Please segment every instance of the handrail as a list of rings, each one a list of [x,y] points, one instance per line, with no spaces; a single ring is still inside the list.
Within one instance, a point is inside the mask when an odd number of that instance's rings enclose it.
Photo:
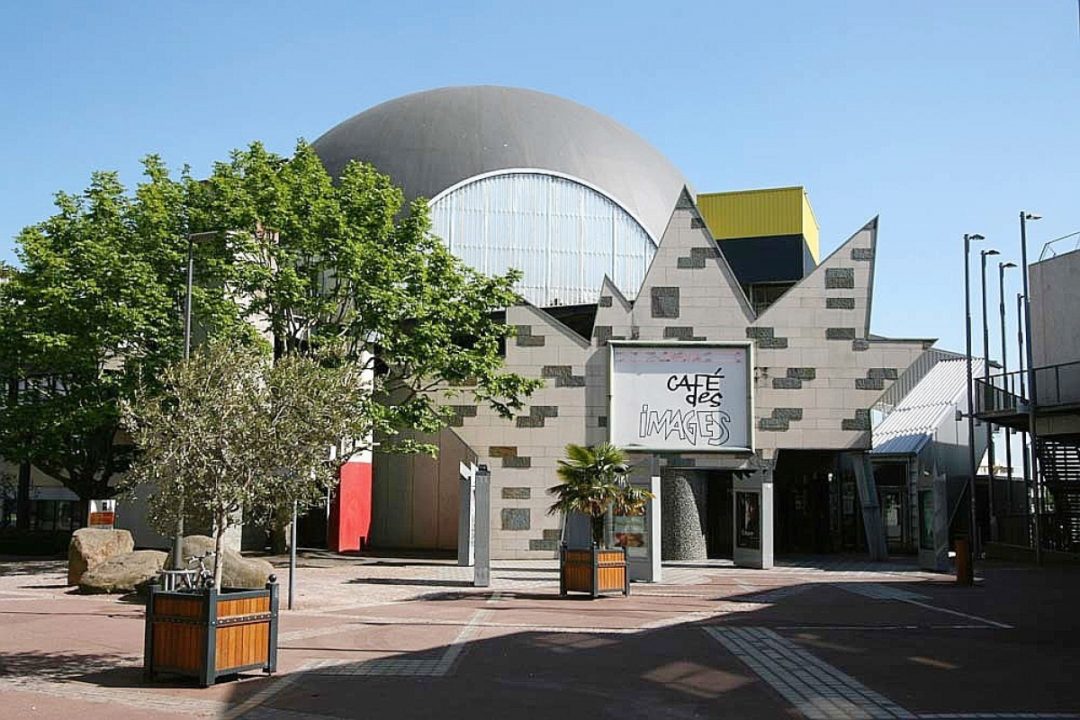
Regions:
[[[1051,253],[1050,257],[1055,257],[1059,254],[1053,246],[1063,240],[1075,237],[1077,239],[1072,243],[1073,247],[1065,252],[1071,252],[1080,249],[1080,231],[1076,231],[1046,242],[1040,254],[1039,261],[1047,260],[1047,252],[1050,251]]]
[[[975,378],[977,390],[976,397],[976,413],[997,412],[1018,412],[1027,410],[1027,405],[1031,402],[1030,387],[1026,386],[1029,371],[1013,371],[1008,373],[1001,373],[984,378]],[[1080,402],[1080,361],[1038,367],[1033,370],[1037,395],[1034,403],[1039,407],[1048,407]]]

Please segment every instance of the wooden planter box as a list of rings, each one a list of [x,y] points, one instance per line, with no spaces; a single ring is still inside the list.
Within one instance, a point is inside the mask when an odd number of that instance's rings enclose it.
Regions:
[[[560,594],[565,595],[569,592],[587,592],[594,598],[603,593],[614,592],[621,592],[624,596],[629,595],[629,579],[626,548],[602,549],[594,546],[590,549],[569,549],[563,546],[560,553]]]
[[[211,685],[220,677],[250,670],[261,670],[269,674],[276,671],[278,615],[278,585],[273,581],[261,590],[223,590],[220,594],[213,589],[194,592],[165,592],[152,585],[146,613],[144,659],[144,677],[151,681],[159,671],[196,677],[204,688]]]

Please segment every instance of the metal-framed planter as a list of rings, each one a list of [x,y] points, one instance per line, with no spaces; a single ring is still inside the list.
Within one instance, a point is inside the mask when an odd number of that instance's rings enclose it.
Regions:
[[[278,586],[274,577],[264,589],[240,590],[163,591],[156,586],[151,587],[146,610],[144,655],[144,678],[150,681],[160,672],[196,677],[205,688],[224,676],[257,669],[271,675],[277,669]]]
[[[560,595],[566,595],[570,592],[585,592],[595,598],[604,593],[620,592],[627,597],[630,591],[627,554],[626,547],[602,549],[595,545],[588,549],[569,549],[564,543],[560,549]]]

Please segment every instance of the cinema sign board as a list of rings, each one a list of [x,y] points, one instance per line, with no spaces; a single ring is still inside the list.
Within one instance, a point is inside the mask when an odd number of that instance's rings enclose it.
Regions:
[[[750,343],[677,342],[673,343],[610,341],[609,400],[609,439],[612,444],[630,451],[685,452],[747,452],[753,449],[752,357]]]

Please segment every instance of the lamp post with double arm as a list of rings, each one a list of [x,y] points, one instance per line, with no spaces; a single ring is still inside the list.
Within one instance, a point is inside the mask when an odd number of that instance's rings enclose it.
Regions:
[[[1037,386],[1033,363],[1029,281],[1029,269],[1027,257],[1026,221],[1042,219],[1039,214],[1022,211],[1019,214],[1020,223],[1024,297],[1023,306],[1024,311],[1023,316],[1026,341],[1025,352],[1027,365],[1028,397],[1028,429],[1030,448],[1030,458],[1029,465],[1034,486],[1035,508],[1034,538],[1036,563],[1041,565],[1041,519],[1042,513],[1041,490],[1037,450],[1038,446],[1036,427]]]
[[[1003,379],[1002,390],[1007,393],[1012,392],[1008,385],[1008,370],[1006,336],[1005,279],[1005,269],[1016,268],[1016,264],[1012,262],[998,262],[999,274],[999,303],[1001,354]],[[1004,431],[1006,460],[1006,514],[1010,516],[1013,511],[1013,495],[1012,491],[1013,475],[1010,428],[1006,426]]]
[[[969,466],[969,522],[970,526],[969,549],[969,568],[973,569],[976,554],[977,532],[975,492],[975,481],[977,469],[975,447],[974,406],[972,385],[973,381],[970,293],[970,245],[972,241],[981,241],[986,238],[979,234],[964,234],[965,317],[966,363],[966,376]]]

